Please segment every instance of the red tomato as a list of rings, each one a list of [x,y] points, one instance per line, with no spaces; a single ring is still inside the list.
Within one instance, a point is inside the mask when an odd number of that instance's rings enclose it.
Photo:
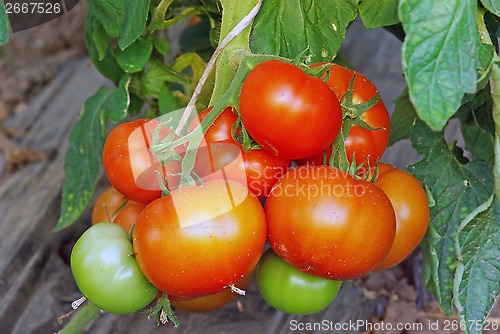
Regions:
[[[119,225],[129,234],[132,228],[136,223],[140,214],[146,205],[142,203],[130,202],[127,206],[120,210],[114,219],[114,223]]]
[[[396,218],[396,234],[394,242],[386,258],[378,266],[375,270],[383,270],[394,266],[398,264],[402,261],[416,248],[423,238],[427,229],[430,216],[428,201],[424,190],[417,179],[407,172],[399,170],[385,163],[380,163],[378,177],[375,184],[387,195],[391,202],[395,212]]]
[[[240,96],[240,110],[242,121],[249,133],[260,146],[278,156],[290,160],[308,157],[320,152],[333,142],[340,130],[342,122],[342,115],[340,106],[336,96],[321,79],[306,75],[298,66],[275,60],[270,60],[257,65],[248,75],[243,84]]]
[[[193,298],[220,292],[232,284],[236,283],[254,268],[260,257],[264,246],[266,235],[265,217],[262,206],[255,196],[249,192],[247,188],[234,181],[216,180],[208,182],[201,186],[179,188],[168,195],[152,202],[142,211],[133,232],[134,252],[140,268],[153,285],[170,295]]]
[[[119,210],[125,207],[130,201],[122,194],[112,187],[108,187],[98,196],[92,210],[91,217],[91,223],[94,224],[102,222],[113,222]]]
[[[209,312],[219,308],[225,305],[237,297],[238,295],[237,293],[232,291],[230,288],[227,288],[220,293],[205,296],[193,299],[185,300],[174,300],[177,298],[174,296],[169,296],[169,299],[172,305],[176,309],[191,312],[201,313],[204,312]],[[235,286],[241,289],[245,289],[249,284],[253,277],[254,271],[252,271],[243,277]],[[171,297],[175,297],[173,301]]]
[[[268,227],[268,240],[274,251],[286,261],[303,272],[333,280],[348,280],[362,276],[372,271],[386,257],[394,240],[396,225],[394,211],[391,203],[383,191],[370,182],[359,180],[336,168],[325,166],[300,166],[286,173],[275,185],[265,204],[265,209]]]
[[[207,142],[207,146],[204,146],[199,149],[194,171],[205,181],[220,179],[228,179],[240,182],[248,187],[258,199],[263,199],[268,196],[273,186],[282,175],[287,172],[291,165],[291,161],[280,158],[263,149],[255,149],[248,152],[244,152],[239,144],[228,141],[224,142]]]
[[[237,122],[238,117],[234,109],[230,107],[226,107],[208,129],[205,133],[205,141],[207,142],[230,141],[234,143],[235,142],[232,136],[232,129],[233,125]],[[196,126],[202,122],[211,110],[212,110],[213,106],[211,106],[198,114],[198,117],[192,120],[188,131],[192,131]]]
[[[362,114],[361,119],[370,126],[378,130],[367,130],[353,124],[345,141],[345,146],[349,162],[352,162],[352,158],[354,153],[358,165],[369,161],[372,167],[376,162],[384,153],[388,142],[390,131],[390,116],[381,98],[372,108]],[[353,91],[353,103],[356,104],[362,103],[374,97],[378,92],[376,87],[364,76],[360,73],[336,64],[331,67],[329,77],[326,82],[328,85],[339,98],[348,92],[350,82],[355,72],[356,74]],[[318,165],[316,164],[323,164],[324,158],[323,152],[297,162],[301,165],[306,164]],[[331,155],[332,150],[330,145],[327,152],[327,162]],[[313,67],[323,64],[314,64]]]
[[[162,179],[167,181],[170,189],[175,189],[179,181],[179,177],[172,175],[180,172],[180,164],[174,161],[165,166],[160,165],[157,159],[148,149],[152,143],[152,134],[154,130],[160,123],[159,121],[146,119],[141,119],[135,121],[123,123],[118,126],[110,132],[105,142],[103,152],[103,163],[106,174],[111,184],[121,193],[131,200],[142,203],[148,203],[155,199],[160,197],[162,192],[158,182],[158,173],[160,173]],[[165,127],[160,133],[160,138],[165,137],[169,132]]]

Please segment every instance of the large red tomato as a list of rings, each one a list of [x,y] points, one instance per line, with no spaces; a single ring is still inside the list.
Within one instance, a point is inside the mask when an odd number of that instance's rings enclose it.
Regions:
[[[307,75],[297,66],[277,60],[270,60],[262,63],[253,68],[244,81],[240,96],[240,111],[243,123],[251,136],[259,145],[276,155],[288,160],[309,157],[323,150],[333,142],[340,130],[342,122],[342,115],[340,106],[336,96],[321,79]]]
[[[268,241],[275,252],[293,266],[307,273],[334,280],[345,280],[357,278],[370,272],[379,265],[389,252],[395,237],[396,225],[394,211],[390,201],[381,189],[369,182],[358,180],[346,173],[330,166],[300,166],[286,173],[275,185],[265,204],[265,209],[268,227]]]
[[[168,195],[152,202],[142,211],[133,233],[134,252],[139,265],[147,278],[157,287],[168,294],[184,297],[197,297],[220,292],[238,281],[255,267],[263,250],[266,236],[265,214],[259,201],[246,187],[234,181],[216,180],[208,182],[201,186],[179,188]]]
[[[424,190],[418,180],[410,174],[384,163],[379,163],[378,177],[375,184],[384,191],[390,200],[394,208],[396,217],[396,234],[394,242],[386,258],[378,266],[375,270],[383,270],[394,266],[398,264],[402,261],[416,248],[423,238],[427,229],[430,216],[428,201]]]
[[[142,203],[148,203],[161,196],[162,192],[158,182],[158,172],[169,185],[169,188],[174,189],[177,185],[179,181],[179,177],[174,175],[180,172],[180,165],[176,160],[167,165],[161,165],[149,149],[152,143],[152,135],[154,130],[160,123],[159,121],[146,119],[140,119],[134,121],[123,123],[119,125],[110,132],[105,142],[103,152],[103,163],[106,174],[111,184],[121,193],[131,200]],[[169,131],[165,128],[160,133],[160,138],[165,137]]]

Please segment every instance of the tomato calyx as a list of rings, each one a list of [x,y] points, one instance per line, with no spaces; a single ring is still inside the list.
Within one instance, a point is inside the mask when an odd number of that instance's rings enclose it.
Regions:
[[[238,116],[237,120],[233,126],[231,131],[232,137],[235,141],[241,145],[243,151],[246,152],[257,149],[262,149],[262,147],[253,140],[250,136],[246,128],[241,120],[241,115],[237,109],[237,116]]]
[[[164,293],[161,297],[157,299],[155,306],[149,309],[147,309],[143,312],[148,313],[148,318],[156,317],[156,321],[158,326],[161,324],[166,325],[170,320],[174,326],[174,327],[178,327],[180,323],[179,324],[179,320],[174,311],[166,293]]]
[[[349,87],[346,93],[343,94],[338,98],[342,108],[344,123],[344,128],[347,128],[347,134],[352,126],[355,125],[362,127],[364,129],[372,131],[381,129],[383,128],[375,128],[371,126],[362,120],[361,116],[366,112],[374,107],[381,99],[380,94],[377,92],[373,97],[366,101],[361,103],[355,103],[354,98],[354,85],[356,77],[356,72],[354,71],[353,75],[349,83]]]
[[[338,98],[342,109],[343,119],[343,125],[339,134],[332,145],[332,154],[329,161],[326,161],[328,154],[324,150],[324,163],[332,167],[336,167],[348,173],[357,179],[360,179],[371,182],[375,182],[377,174],[378,159],[374,170],[369,161],[357,165],[355,155],[354,153],[349,161],[345,143],[350,131],[353,126],[358,126],[366,130],[373,131],[381,129],[372,127],[361,118],[363,114],[374,107],[381,99],[378,92],[370,99],[361,103],[356,103],[354,99],[354,86],[356,75],[355,71],[349,83],[349,87],[347,91]],[[314,68],[321,68],[327,65],[322,65]],[[326,64],[330,67],[334,64]],[[329,80],[327,76],[325,80]]]

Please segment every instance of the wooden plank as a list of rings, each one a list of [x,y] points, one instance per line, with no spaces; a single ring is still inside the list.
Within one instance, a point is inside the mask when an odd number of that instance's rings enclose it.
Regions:
[[[87,58],[66,65],[51,84],[42,92],[24,112],[7,122],[7,125],[27,133],[20,141],[25,145],[41,151],[48,156],[47,160],[27,166],[12,175],[3,175],[0,181],[0,233],[2,240],[0,248],[0,320],[2,331],[9,332],[16,324],[18,317],[29,304],[33,293],[40,282],[39,275],[48,264],[48,260],[61,242],[64,233],[56,234],[52,232],[59,211],[61,187],[64,175],[62,167],[68,132],[74,122],[85,99],[95,91],[98,86],[106,82],[89,64]]]

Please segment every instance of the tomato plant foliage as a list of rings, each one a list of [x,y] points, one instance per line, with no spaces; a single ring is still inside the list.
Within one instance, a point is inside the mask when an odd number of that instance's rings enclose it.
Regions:
[[[422,243],[425,283],[438,299],[446,315],[457,309],[463,321],[484,320],[500,292],[500,209],[497,197],[500,193],[500,76],[497,38],[500,33],[500,4],[493,0],[303,0],[264,0],[252,22],[219,50],[227,35],[259,0],[251,0],[238,7],[230,0],[151,0],[129,3],[123,0],[88,0],[89,10],[85,27],[85,38],[89,56],[97,69],[115,84],[114,88],[102,87],[85,103],[80,117],[71,132],[65,162],[66,179],[64,184],[61,215],[55,229],[60,230],[76,222],[92,199],[95,185],[100,173],[102,151],[108,122],[120,123],[131,117],[154,118],[187,106],[193,96],[192,104],[200,111],[213,106],[200,127],[206,130],[228,105],[239,110],[239,96],[244,78],[260,63],[272,59],[296,64],[308,74],[312,73],[309,64],[335,60],[349,25],[358,15],[367,28],[386,29],[402,41],[402,69],[407,85],[396,100],[391,119],[389,145],[408,138],[423,160],[407,168],[424,186],[431,206],[429,228]],[[170,28],[192,15],[202,17],[202,24],[190,23],[181,35],[180,52],[170,52],[170,42],[164,37]],[[464,141],[463,147],[446,141],[444,134],[450,120],[459,122]],[[8,39],[5,10],[0,1],[0,45]],[[194,156],[188,152],[182,159],[182,179],[189,180],[185,172],[195,166]],[[203,77],[204,71],[214,50],[221,52],[210,75]],[[237,134],[245,150],[255,144],[244,130]],[[201,78],[207,83],[196,90]]]
[[[5,45],[8,41],[9,35],[9,26],[8,19],[5,6],[3,2],[1,3],[0,4],[0,45]]]

